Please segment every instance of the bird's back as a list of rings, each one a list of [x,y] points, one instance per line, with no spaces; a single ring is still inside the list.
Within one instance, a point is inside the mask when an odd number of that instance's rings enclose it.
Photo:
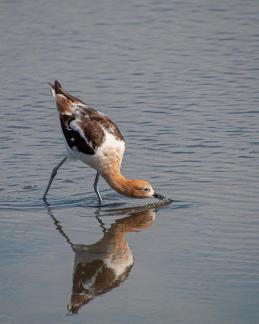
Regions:
[[[79,99],[73,96],[64,90],[58,81],[55,81],[54,85],[51,85],[52,91],[57,107],[59,114],[61,126],[65,139],[70,157],[81,160],[95,168],[102,173],[98,168],[103,168],[103,164],[113,164],[115,161],[121,163],[125,147],[125,142],[122,134],[116,124],[104,114],[92,108]]]

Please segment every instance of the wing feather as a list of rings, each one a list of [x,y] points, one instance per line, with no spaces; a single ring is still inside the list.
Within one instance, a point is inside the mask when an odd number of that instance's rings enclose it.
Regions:
[[[91,155],[95,154],[96,150],[100,147],[105,140],[105,133],[113,135],[116,140],[125,142],[122,134],[116,124],[110,119],[102,113],[92,108],[79,99],[73,96],[63,89],[59,82],[55,80],[55,84],[52,87],[53,94],[56,101],[59,113],[61,125],[64,135],[68,145],[71,149],[76,149],[80,152]]]

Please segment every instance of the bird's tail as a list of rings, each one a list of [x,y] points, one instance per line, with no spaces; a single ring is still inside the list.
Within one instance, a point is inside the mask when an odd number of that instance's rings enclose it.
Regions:
[[[73,96],[64,90],[59,82],[56,80],[53,84],[49,83],[54,99],[56,102],[57,108],[59,112],[60,113],[64,115],[69,115],[73,113],[76,104],[83,104],[85,105],[81,100]]]

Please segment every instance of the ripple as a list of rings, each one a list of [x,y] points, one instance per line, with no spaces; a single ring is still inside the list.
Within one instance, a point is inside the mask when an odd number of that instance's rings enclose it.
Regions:
[[[1,65],[1,111],[0,127],[2,132],[0,205],[1,237],[1,288],[5,292],[1,302],[3,313],[0,322],[30,323],[63,322],[72,287],[73,256],[71,249],[57,231],[49,214],[49,208],[72,242],[86,245],[95,243],[116,219],[145,205],[157,207],[157,216],[152,228],[142,233],[132,232],[128,234],[128,244],[135,256],[135,265],[127,281],[117,289],[93,303],[86,304],[76,320],[83,322],[86,313],[88,322],[120,323],[119,309],[125,321],[164,323],[170,322],[185,323],[257,323],[259,315],[258,304],[259,287],[258,238],[259,187],[258,168],[259,154],[258,111],[258,58],[259,40],[258,1],[228,1],[223,2],[195,1],[109,1],[105,7],[101,1],[53,2],[27,1],[22,2],[0,1]],[[102,180],[99,186],[105,200],[99,214],[105,226],[101,227],[96,218],[97,204],[93,186],[95,171],[75,161],[65,164],[59,172],[48,195],[48,207],[41,199],[52,168],[64,155],[64,146],[55,107],[47,83],[57,78],[76,95],[103,112],[117,122],[127,141],[127,145],[122,166],[125,177],[149,179],[156,191],[174,199],[172,203],[161,208],[152,200],[134,200],[118,195]]]

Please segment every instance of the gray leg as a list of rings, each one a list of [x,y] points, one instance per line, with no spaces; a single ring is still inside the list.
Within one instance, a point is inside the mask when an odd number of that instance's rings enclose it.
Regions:
[[[100,195],[98,187],[99,173],[97,172],[94,183],[94,189],[98,197],[98,201],[101,206],[102,200],[101,195]]]
[[[67,157],[66,157],[64,158],[63,158],[61,162],[55,167],[53,168],[49,182],[47,187],[43,196],[43,200],[46,200],[46,197],[50,187],[56,175],[58,170],[64,163],[67,159]]]

